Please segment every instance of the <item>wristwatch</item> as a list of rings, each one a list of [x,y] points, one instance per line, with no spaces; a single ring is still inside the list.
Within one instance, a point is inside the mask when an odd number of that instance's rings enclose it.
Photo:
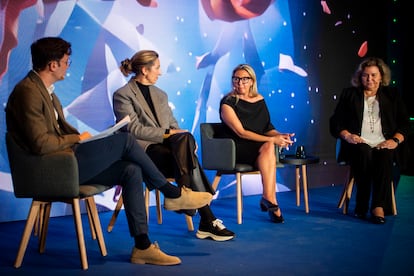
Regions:
[[[398,146],[400,144],[400,140],[397,138],[395,137],[390,138],[395,142],[397,143]]]

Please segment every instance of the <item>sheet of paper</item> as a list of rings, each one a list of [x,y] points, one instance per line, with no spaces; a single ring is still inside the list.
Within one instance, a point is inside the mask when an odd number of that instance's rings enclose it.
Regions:
[[[113,126],[89,138],[79,141],[79,143],[85,143],[87,142],[92,141],[106,137],[113,134],[114,133],[130,122],[130,118],[129,115],[128,115],[123,118],[123,119]]]

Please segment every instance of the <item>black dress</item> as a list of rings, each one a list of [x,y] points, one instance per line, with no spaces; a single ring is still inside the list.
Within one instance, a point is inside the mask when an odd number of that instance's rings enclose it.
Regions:
[[[270,120],[270,114],[264,99],[251,103],[233,96],[225,96],[220,103],[220,109],[223,104],[230,106],[235,112],[245,129],[263,135],[270,130],[275,129]],[[236,134],[228,127],[226,127],[222,137],[228,137],[234,139],[236,144],[236,162],[248,164],[254,166],[259,153],[259,148],[262,146],[263,142],[259,142],[243,139]]]

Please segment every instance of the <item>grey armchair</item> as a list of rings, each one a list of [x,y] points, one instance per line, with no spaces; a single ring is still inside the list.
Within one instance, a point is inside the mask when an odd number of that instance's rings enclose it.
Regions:
[[[242,224],[242,211],[243,207],[242,198],[242,176],[246,174],[261,174],[255,167],[245,164],[236,163],[236,149],[235,142],[229,138],[220,138],[221,135],[225,126],[223,123],[200,123],[202,165],[204,170],[215,170],[216,172],[212,185],[212,186],[216,191],[221,178],[221,176],[227,174],[234,174],[236,178],[237,217],[237,223]],[[277,158],[277,163],[275,167],[284,167],[279,161],[278,147],[275,147]]]
[[[28,243],[35,223],[40,223],[39,228],[39,252],[43,253],[45,249],[47,231],[51,207],[53,202],[64,202],[71,205],[73,213],[78,242],[81,265],[82,269],[88,269],[88,264],[81,217],[80,204],[80,200],[85,200],[85,204],[88,216],[92,234],[92,238],[97,239],[102,256],[106,256],[107,253],[100,222],[94,198],[94,195],[101,193],[111,187],[100,185],[79,185],[78,178],[78,170],[76,158],[72,152],[66,151],[58,152],[41,156],[30,154],[19,146],[15,141],[11,134],[6,133],[6,142],[9,160],[14,191],[15,198],[33,198],[14,265],[17,268],[21,266]]]

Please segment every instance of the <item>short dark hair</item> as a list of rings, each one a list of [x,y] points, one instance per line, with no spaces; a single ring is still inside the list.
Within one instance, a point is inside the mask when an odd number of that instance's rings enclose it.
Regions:
[[[71,44],[61,38],[57,37],[44,37],[32,43],[31,48],[32,64],[33,70],[38,71],[42,70],[52,61],[59,61],[66,54],[71,56]]]

